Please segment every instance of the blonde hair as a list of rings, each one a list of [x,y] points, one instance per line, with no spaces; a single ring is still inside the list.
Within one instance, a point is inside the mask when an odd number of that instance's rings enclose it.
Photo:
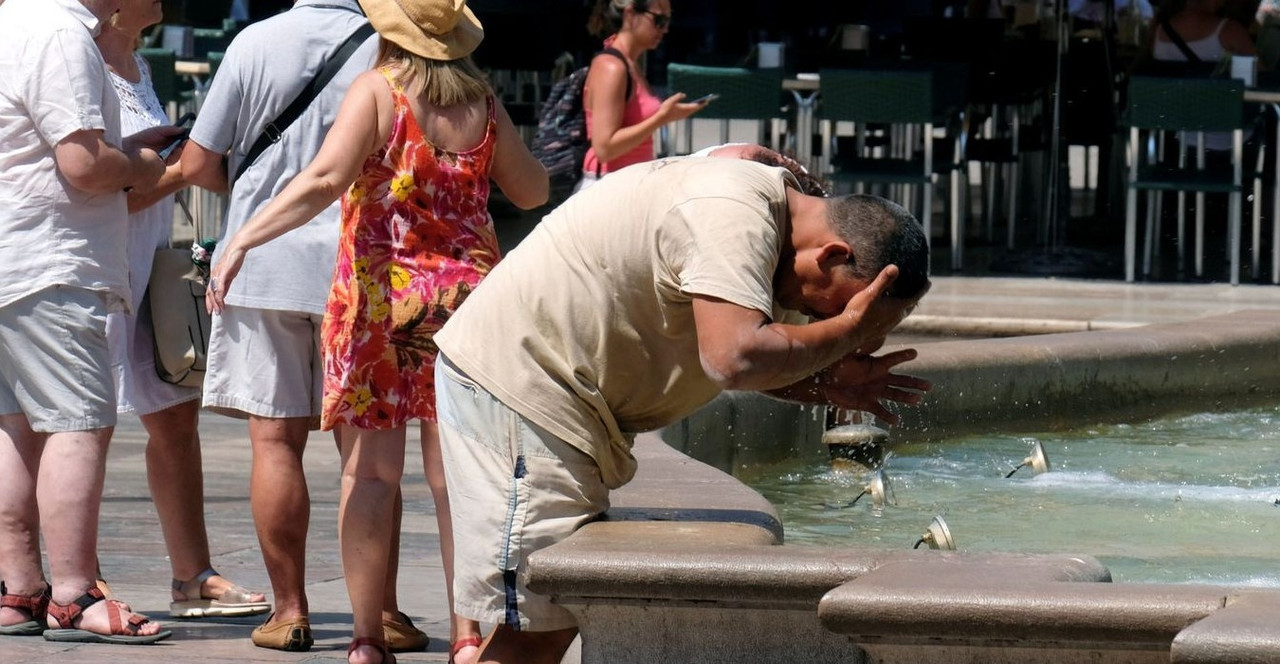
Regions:
[[[483,99],[493,92],[486,76],[474,63],[469,56],[450,61],[429,59],[410,52],[383,38],[380,43],[377,61],[379,66],[390,65],[397,82],[405,88],[407,94],[415,96],[424,95],[426,103],[439,107],[444,107],[473,102]]]

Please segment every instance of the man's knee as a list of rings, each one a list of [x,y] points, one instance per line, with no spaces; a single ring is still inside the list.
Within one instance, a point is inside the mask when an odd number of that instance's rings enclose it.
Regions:
[[[250,419],[249,430],[251,442],[255,454],[290,454],[300,458],[307,442],[310,429],[308,418],[271,418],[252,416]]]

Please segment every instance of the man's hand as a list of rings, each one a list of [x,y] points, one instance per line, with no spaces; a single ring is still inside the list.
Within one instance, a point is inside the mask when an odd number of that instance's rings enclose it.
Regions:
[[[899,417],[888,410],[883,402],[888,401],[917,406],[922,400],[922,394],[933,387],[929,381],[916,377],[891,372],[893,368],[916,358],[917,352],[913,349],[903,349],[879,357],[860,353],[850,354],[816,375],[822,400],[837,407],[869,412],[890,425],[898,425]]]
[[[841,315],[851,319],[854,326],[852,335],[855,339],[854,353],[869,354],[874,352],[882,346],[888,333],[912,312],[918,301],[889,297],[885,293],[900,273],[896,265],[888,265],[880,272],[872,283],[850,299]]]

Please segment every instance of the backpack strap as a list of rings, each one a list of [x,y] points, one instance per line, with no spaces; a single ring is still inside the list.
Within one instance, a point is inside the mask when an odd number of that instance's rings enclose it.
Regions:
[[[623,100],[629,100],[633,92],[633,80],[630,63],[624,54],[618,50],[611,47],[606,47],[597,54],[607,54],[615,57],[622,61],[627,72],[626,92]]]

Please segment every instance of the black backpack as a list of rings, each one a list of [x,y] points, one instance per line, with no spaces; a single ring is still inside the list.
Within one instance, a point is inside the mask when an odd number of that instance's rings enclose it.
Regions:
[[[583,98],[583,89],[589,70],[589,64],[576,70],[553,85],[539,112],[537,129],[531,147],[531,153],[545,166],[554,189],[573,188],[581,178],[584,158],[589,147]],[[627,63],[625,56],[614,48],[606,48],[600,52],[615,56]],[[630,99],[633,83],[628,73],[626,96]]]

